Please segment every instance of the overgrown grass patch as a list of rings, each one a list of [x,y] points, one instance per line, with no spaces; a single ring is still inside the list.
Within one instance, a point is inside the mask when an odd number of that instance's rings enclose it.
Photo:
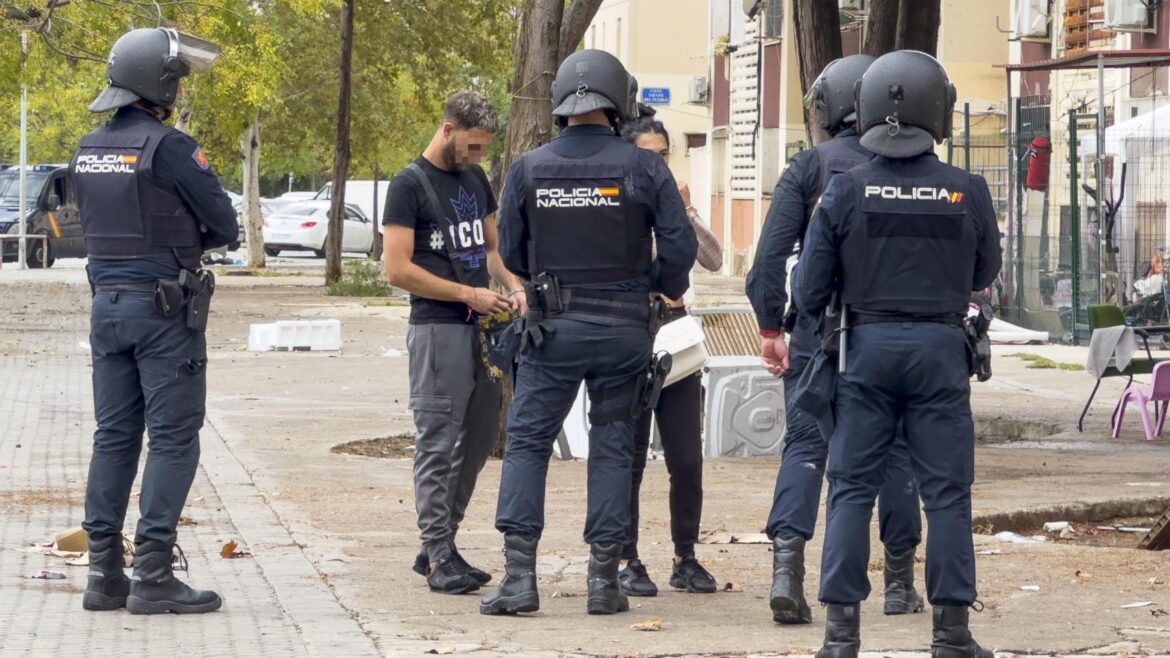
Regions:
[[[328,285],[328,295],[333,296],[360,297],[389,297],[392,293],[390,286],[386,282],[380,263],[372,261],[355,259],[343,262],[343,273],[341,278],[337,281]]]

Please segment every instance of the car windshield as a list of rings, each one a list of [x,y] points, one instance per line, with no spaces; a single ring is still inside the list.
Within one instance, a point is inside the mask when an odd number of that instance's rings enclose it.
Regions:
[[[0,207],[19,208],[19,169],[0,171]],[[26,203],[30,208],[34,206],[48,174],[41,172],[27,172],[26,189]]]

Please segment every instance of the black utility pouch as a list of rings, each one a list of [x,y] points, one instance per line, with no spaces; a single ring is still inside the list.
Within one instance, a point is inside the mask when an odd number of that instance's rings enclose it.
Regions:
[[[172,280],[158,280],[156,284],[154,295],[154,306],[156,311],[165,318],[175,317],[181,311],[184,297],[184,292],[179,282]]]
[[[186,323],[188,328],[202,332],[206,330],[212,297],[214,292],[214,275],[207,271],[193,272],[185,270],[180,273],[180,284],[187,293],[187,308]]]

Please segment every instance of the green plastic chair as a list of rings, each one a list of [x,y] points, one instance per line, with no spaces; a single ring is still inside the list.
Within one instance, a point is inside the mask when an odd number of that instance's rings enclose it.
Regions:
[[[1135,334],[1142,340],[1146,353],[1146,359],[1134,358],[1124,370],[1120,370],[1113,366],[1108,367],[1097,380],[1080,416],[1078,423],[1078,431],[1083,431],[1083,422],[1099,388],[1102,379],[1108,377],[1128,377],[1127,387],[1131,385],[1135,375],[1151,374],[1156,364],[1160,361],[1165,361],[1170,359],[1155,359],[1149,346],[1149,333],[1138,327],[1134,327]],[[1096,305],[1088,307],[1088,322],[1091,335],[1096,329],[1119,326],[1125,324],[1124,314],[1121,308],[1113,305]]]

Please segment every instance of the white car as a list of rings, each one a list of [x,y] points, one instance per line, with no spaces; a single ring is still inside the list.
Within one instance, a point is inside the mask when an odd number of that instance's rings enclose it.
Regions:
[[[276,256],[282,251],[312,251],[318,257],[324,257],[324,246],[328,228],[328,213],[331,201],[311,200],[288,205],[265,217],[263,224],[263,233],[266,255]],[[342,252],[369,253],[373,246],[373,226],[366,216],[355,204],[346,204],[343,225]]]

